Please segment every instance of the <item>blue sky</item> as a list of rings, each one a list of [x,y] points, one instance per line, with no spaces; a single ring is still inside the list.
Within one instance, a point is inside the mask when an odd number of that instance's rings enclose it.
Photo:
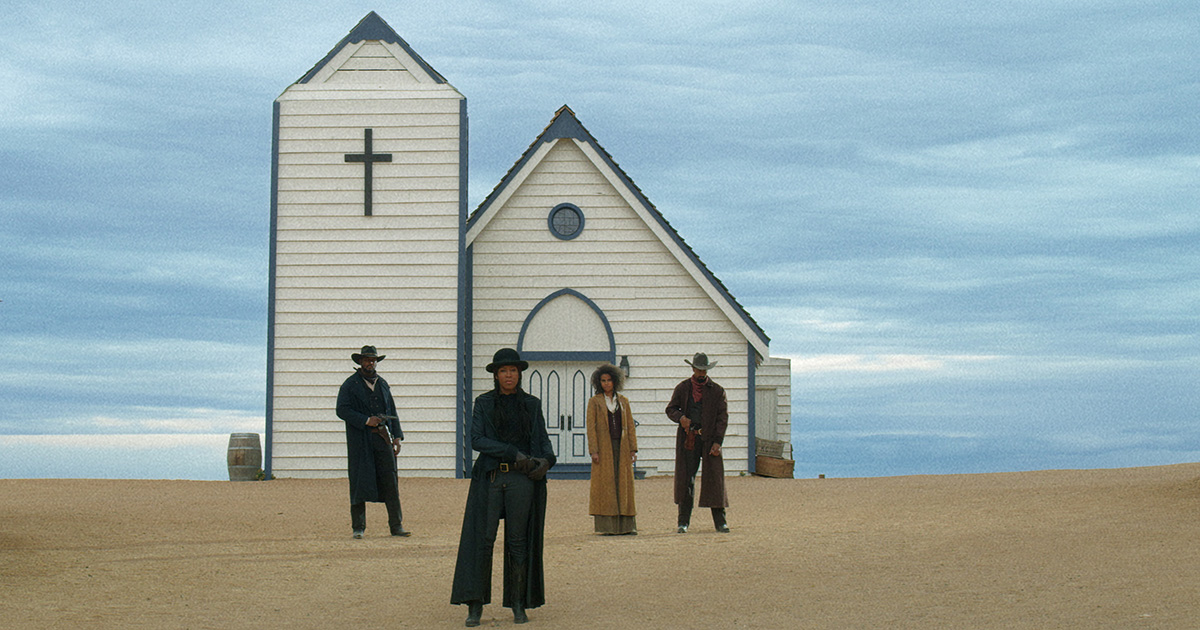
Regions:
[[[0,32],[0,328],[0,477],[224,478],[228,433],[263,430],[271,103],[373,9],[469,99],[471,204],[477,205],[564,103],[568,105],[772,338],[772,354],[793,358],[793,436],[797,476],[857,476],[1136,466],[1200,461],[1200,252],[1200,79],[1200,5],[1189,1],[835,2],[541,2],[241,3],[10,2]]]

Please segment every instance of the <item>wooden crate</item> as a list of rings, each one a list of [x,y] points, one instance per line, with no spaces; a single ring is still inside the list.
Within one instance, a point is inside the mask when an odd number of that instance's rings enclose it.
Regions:
[[[755,447],[757,456],[763,456],[782,459],[784,455],[785,446],[789,443],[785,441],[773,440],[768,440],[760,438],[756,438]]]
[[[765,477],[782,478],[793,478],[794,472],[794,461],[785,459],[758,455],[756,458],[756,469],[754,474]]]

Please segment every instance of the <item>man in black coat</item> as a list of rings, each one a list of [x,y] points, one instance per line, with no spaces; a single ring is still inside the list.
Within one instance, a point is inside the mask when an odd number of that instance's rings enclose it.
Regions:
[[[483,606],[490,602],[493,550],[500,518],[505,520],[505,557],[502,604],[513,609],[515,623],[527,623],[526,609],[544,604],[543,542],[547,489],[545,474],[557,461],[546,429],[540,400],[521,389],[521,374],[528,366],[515,349],[505,348],[496,352],[486,369],[494,375],[494,389],[478,396],[474,405],[470,432],[472,449],[479,452],[474,463],[464,516],[452,589],[451,604],[468,604],[467,627],[480,626]]]
[[[351,358],[360,367],[340,386],[335,414],[346,423],[346,436],[352,524],[354,539],[363,538],[366,524],[366,502],[384,502],[387,508],[390,531],[393,536],[410,536],[409,532],[402,527],[402,514],[398,491],[396,458],[399,454],[403,433],[398,421],[395,403],[388,384],[376,371],[376,364],[387,355],[378,355],[375,346],[363,346],[359,353],[352,353]]]

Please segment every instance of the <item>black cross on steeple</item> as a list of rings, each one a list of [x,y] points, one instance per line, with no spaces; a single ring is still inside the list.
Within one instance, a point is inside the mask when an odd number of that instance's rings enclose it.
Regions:
[[[373,154],[372,143],[373,130],[367,127],[364,131],[365,141],[365,152],[358,154],[345,154],[345,161],[349,163],[356,162],[364,162],[365,172],[364,195],[364,216],[372,216],[372,175],[374,162],[392,162],[392,154]]]

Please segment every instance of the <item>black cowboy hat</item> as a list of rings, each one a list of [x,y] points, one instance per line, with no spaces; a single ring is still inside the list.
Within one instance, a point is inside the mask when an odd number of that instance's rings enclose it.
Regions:
[[[492,362],[485,367],[489,373],[493,373],[502,366],[513,365],[524,371],[528,368],[528,362],[521,360],[519,353],[515,349],[509,348],[503,348],[495,352]]]
[[[357,364],[361,364],[361,360],[365,358],[373,358],[377,361],[382,361],[387,355],[378,355],[375,347],[373,346],[367,345],[362,347],[359,353],[352,353],[351,358]]]
[[[717,365],[717,361],[713,361],[710,363],[706,354],[707,353],[696,353],[694,356],[692,361],[684,360],[687,364],[698,370],[706,371]]]

